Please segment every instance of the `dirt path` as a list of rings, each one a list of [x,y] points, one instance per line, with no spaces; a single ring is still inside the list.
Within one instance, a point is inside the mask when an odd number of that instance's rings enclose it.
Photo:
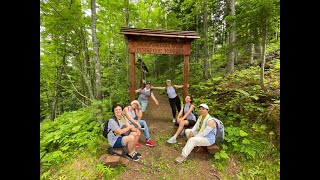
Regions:
[[[130,162],[128,166],[127,171],[122,173],[120,177],[122,179],[195,179],[219,179],[214,175],[219,176],[219,173],[214,170],[209,159],[212,159],[212,155],[205,153],[206,154],[191,152],[187,161],[182,164],[175,164],[174,159],[181,154],[182,149],[186,143],[187,138],[184,136],[178,136],[176,144],[169,144],[166,142],[176,131],[177,127],[173,126],[171,111],[169,103],[166,95],[162,95],[156,90],[153,92],[159,103],[158,107],[153,100],[149,100],[148,106],[144,115],[148,124],[149,130],[151,135],[151,139],[155,142],[155,147],[149,147],[145,145],[145,139],[143,134],[140,139],[141,145],[137,150],[142,154],[141,162],[157,167],[160,171],[156,171],[134,162]]]

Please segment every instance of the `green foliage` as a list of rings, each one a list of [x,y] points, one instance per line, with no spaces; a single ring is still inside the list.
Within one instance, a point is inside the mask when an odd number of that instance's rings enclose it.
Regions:
[[[54,121],[47,120],[42,122],[40,125],[40,155],[42,167],[48,167],[52,165],[58,164],[64,161],[71,155],[75,154],[82,148],[96,145],[96,139],[100,137],[101,132],[101,128],[97,122],[96,118],[93,116],[94,110],[90,108],[82,108],[77,111],[69,112],[63,114]]]
[[[118,178],[116,177],[120,175],[119,174],[126,168],[121,166],[114,168],[112,168],[104,165],[104,164],[99,163],[95,165],[95,169],[98,173],[99,177],[103,178],[104,179],[110,179],[114,180]]]

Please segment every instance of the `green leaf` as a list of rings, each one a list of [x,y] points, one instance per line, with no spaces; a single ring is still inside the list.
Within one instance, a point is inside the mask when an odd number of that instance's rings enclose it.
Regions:
[[[267,128],[265,124],[262,124],[260,127],[260,129],[265,130]]]
[[[272,130],[271,132],[270,130],[269,135],[274,135],[275,134]]]
[[[81,125],[77,125],[79,126],[76,126],[72,128],[72,132],[77,132],[81,127]]]
[[[244,137],[249,135],[245,132],[246,131],[241,130],[239,132],[241,137]]]
[[[250,94],[245,91],[240,89],[236,89],[235,91],[239,92],[245,95],[245,96],[249,96]]]
[[[250,144],[250,141],[247,139],[243,139],[242,143],[245,144]]]
[[[260,99],[259,98],[258,96],[254,95],[253,96],[249,96],[252,98],[256,100]]]

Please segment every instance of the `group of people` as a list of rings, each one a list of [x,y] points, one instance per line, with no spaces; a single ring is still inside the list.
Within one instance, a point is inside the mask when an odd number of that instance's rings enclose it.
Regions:
[[[108,134],[108,140],[111,147],[116,148],[127,146],[128,150],[127,156],[131,158],[133,161],[137,161],[142,157],[141,153],[136,151],[136,147],[140,147],[141,145],[139,141],[141,129],[143,131],[146,141],[146,146],[154,147],[155,145],[151,138],[147,123],[142,117],[147,107],[149,98],[153,99],[156,105],[160,104],[152,92],[152,89],[165,90],[167,94],[172,112],[173,122],[178,128],[173,136],[166,141],[169,143],[176,143],[178,135],[187,135],[188,140],[182,151],[181,155],[175,159],[175,162],[180,163],[184,162],[195,146],[209,146],[215,143],[216,127],[215,121],[208,117],[212,117],[208,114],[209,108],[207,104],[200,104],[199,109],[200,115],[198,120],[193,112],[195,107],[192,103],[192,98],[189,94],[185,98],[181,108],[180,99],[175,90],[177,88],[183,88],[183,85],[172,85],[170,80],[166,80],[166,87],[153,87],[149,81],[141,88],[134,91],[139,94],[138,100],[133,100],[130,105],[123,108],[120,104],[115,104],[112,109],[117,120],[111,118],[108,123],[111,130]],[[178,109],[178,115],[176,115],[176,109]],[[189,129],[184,130],[185,127]]]

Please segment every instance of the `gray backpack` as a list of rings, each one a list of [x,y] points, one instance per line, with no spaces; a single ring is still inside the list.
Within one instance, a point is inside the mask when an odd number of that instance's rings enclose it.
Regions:
[[[224,131],[224,126],[222,122],[216,118],[214,117],[210,117],[215,120],[216,124],[217,133],[216,136],[216,142],[220,142],[220,143],[224,141],[225,132]]]

